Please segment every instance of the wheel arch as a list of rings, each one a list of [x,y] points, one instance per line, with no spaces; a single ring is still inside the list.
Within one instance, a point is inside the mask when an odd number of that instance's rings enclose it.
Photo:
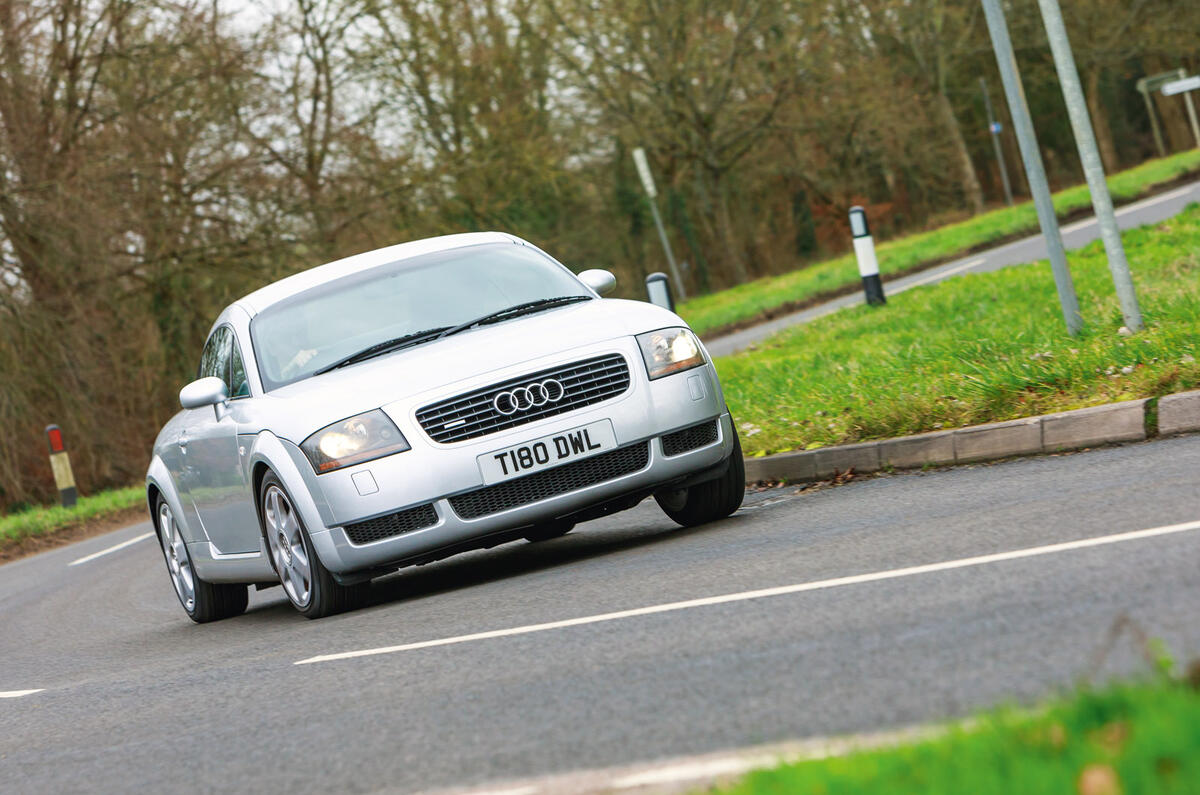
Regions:
[[[157,502],[160,497],[166,502],[180,528],[186,542],[190,543],[208,540],[202,534],[197,538],[188,524],[181,498],[165,465],[157,455],[151,462],[146,478],[146,492],[147,506],[156,535],[161,539],[161,530],[158,519]]]
[[[311,466],[297,446],[278,437],[269,431],[262,431],[255,439],[249,461],[249,474],[260,530],[265,535],[260,506],[263,482],[268,471],[273,473],[280,481],[308,531],[321,562],[333,571],[339,569],[329,565],[336,559],[318,538],[328,526],[321,509],[324,498],[319,485],[314,481],[315,475],[307,478],[301,467],[308,467],[311,474]]]
[[[161,490],[155,483],[151,482],[147,484],[147,499],[148,507],[153,527],[161,539],[161,531],[158,519],[157,503],[162,494]]]

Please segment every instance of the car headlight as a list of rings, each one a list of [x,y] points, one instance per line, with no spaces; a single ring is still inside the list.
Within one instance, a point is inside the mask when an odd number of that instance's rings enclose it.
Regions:
[[[378,409],[351,417],[328,426],[311,435],[300,446],[318,474],[409,450],[410,445],[399,430],[383,411]]]
[[[702,365],[705,361],[699,343],[692,332],[685,328],[668,328],[637,335],[637,339],[651,380]]]

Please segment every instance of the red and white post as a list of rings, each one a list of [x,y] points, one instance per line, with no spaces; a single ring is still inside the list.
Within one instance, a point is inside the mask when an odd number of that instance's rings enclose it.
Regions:
[[[45,429],[48,441],[50,462],[61,501],[62,507],[71,507],[76,504],[78,495],[68,453],[65,448],[65,444],[62,432],[58,425],[50,424]]]

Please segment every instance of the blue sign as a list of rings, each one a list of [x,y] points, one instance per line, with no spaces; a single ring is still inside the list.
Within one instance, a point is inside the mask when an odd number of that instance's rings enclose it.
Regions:
[[[990,131],[993,135],[998,134],[1002,131],[1002,126],[1000,122],[992,122],[990,125]]]

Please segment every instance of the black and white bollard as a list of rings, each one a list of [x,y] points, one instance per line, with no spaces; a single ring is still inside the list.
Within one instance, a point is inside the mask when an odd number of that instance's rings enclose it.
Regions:
[[[645,280],[648,299],[651,303],[675,312],[675,304],[668,276],[660,271],[648,275]]]
[[[860,206],[853,206],[849,212],[850,225],[853,238],[854,249],[867,303],[871,305],[885,305],[886,300],[879,274],[878,262],[864,209]]]
[[[74,506],[77,500],[77,491],[68,453],[65,449],[62,431],[57,425],[52,424],[45,427],[49,446],[49,458],[62,506],[68,508]]]

